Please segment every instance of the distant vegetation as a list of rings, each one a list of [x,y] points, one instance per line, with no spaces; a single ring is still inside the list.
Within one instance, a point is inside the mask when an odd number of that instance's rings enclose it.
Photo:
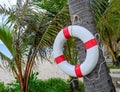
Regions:
[[[120,66],[108,66],[109,69],[120,69]]]
[[[32,74],[29,81],[29,87],[28,85],[29,89],[29,92],[71,92],[70,85],[69,86],[69,81],[58,78],[53,78],[46,80],[41,80],[37,79],[37,77],[38,73],[32,73]],[[21,92],[20,89],[20,87],[18,81],[16,80],[15,82],[9,83],[6,85],[2,82],[0,82],[0,92]],[[85,92],[84,90],[84,86],[82,82],[80,80],[79,83],[80,88],[79,92]],[[73,92],[77,92],[79,91],[75,91]]]

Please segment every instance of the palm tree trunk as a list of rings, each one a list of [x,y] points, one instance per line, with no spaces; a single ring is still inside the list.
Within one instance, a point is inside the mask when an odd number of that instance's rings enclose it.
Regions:
[[[116,92],[114,86],[112,82],[112,80],[109,74],[109,72],[106,66],[105,60],[103,56],[102,50],[100,48],[99,59],[98,63],[96,67],[93,71],[93,72],[88,75],[83,78],[84,80],[85,92]],[[92,11],[90,7],[90,0],[69,0],[69,9],[71,17],[72,23],[78,25],[82,26],[86,28],[94,35],[96,34],[96,31],[93,19],[93,16]],[[85,59],[85,52],[83,43],[79,40],[77,40],[77,46],[79,51],[78,54],[81,62],[83,62]]]

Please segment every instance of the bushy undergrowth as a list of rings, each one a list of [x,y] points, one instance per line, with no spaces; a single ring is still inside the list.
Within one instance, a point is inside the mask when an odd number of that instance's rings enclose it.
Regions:
[[[120,69],[120,66],[108,66],[109,69]]]
[[[38,73],[32,73],[32,74],[29,81],[29,92],[71,92],[70,90],[70,86],[68,81],[58,78],[53,78],[46,80],[41,80],[37,79],[37,77]],[[17,80],[14,82],[10,83],[5,86],[4,83],[1,82],[0,85],[0,92],[21,92],[20,89],[20,87],[18,82]],[[79,85],[81,89],[79,92],[84,92],[83,84],[80,80]],[[75,92],[77,92],[76,90]]]
[[[63,80],[59,78],[53,78],[46,80],[38,80],[36,76],[37,76],[38,73],[33,73],[30,78],[29,83],[29,92],[70,92],[69,87],[66,81]]]
[[[9,90],[7,87],[6,88],[3,82],[0,82],[0,92],[8,92]]]

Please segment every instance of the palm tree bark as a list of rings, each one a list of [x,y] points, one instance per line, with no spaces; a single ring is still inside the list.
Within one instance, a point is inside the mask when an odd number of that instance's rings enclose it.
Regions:
[[[103,56],[102,50],[100,48],[99,52],[100,50],[99,54],[99,58],[98,63],[96,67],[89,75],[85,76],[84,76],[83,80],[84,79],[85,92],[116,92],[115,89],[115,88],[112,82],[111,75],[110,77],[109,72],[106,65],[105,60]],[[92,11],[90,7],[90,0],[69,0],[69,9],[72,22],[72,24],[74,24],[82,26],[86,28],[94,35],[96,34],[96,31],[94,23]],[[77,47],[79,51],[78,54],[81,64],[85,59],[85,51],[83,43],[79,40],[77,40]]]

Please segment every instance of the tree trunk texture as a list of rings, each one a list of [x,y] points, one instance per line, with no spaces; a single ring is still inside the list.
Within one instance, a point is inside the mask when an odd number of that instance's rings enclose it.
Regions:
[[[115,88],[112,82],[111,75],[110,77],[109,72],[106,65],[105,58],[104,59],[102,51],[103,50],[99,49],[99,58],[98,63],[95,69],[88,75],[83,77],[84,80],[85,92],[116,92],[115,89]],[[90,0],[69,0],[68,5],[69,3],[69,9],[72,22],[72,24],[78,25],[82,26],[86,28],[94,35],[96,34],[96,31],[94,23],[92,11],[90,7]],[[78,51],[79,60],[80,58],[80,63],[82,63],[85,59],[85,54],[86,56],[84,46],[82,42],[83,41],[77,40],[77,46],[79,53]]]

